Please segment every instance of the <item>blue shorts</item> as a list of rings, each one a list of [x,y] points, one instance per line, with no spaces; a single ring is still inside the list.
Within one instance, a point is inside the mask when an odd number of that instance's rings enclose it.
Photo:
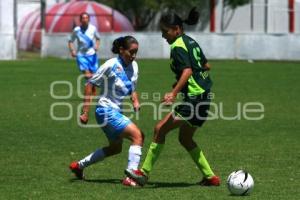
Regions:
[[[96,109],[95,113],[97,122],[99,124],[109,140],[114,141],[119,139],[119,136],[127,126],[131,123],[132,123],[130,119],[119,112],[118,110],[108,107],[97,106]]]
[[[76,59],[79,70],[83,72],[84,71],[90,71],[91,73],[95,73],[97,71],[98,67],[98,61],[97,54],[92,54],[94,55],[77,55]]]

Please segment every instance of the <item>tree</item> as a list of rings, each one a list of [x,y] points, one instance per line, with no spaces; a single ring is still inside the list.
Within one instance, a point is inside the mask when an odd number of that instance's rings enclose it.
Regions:
[[[133,25],[135,30],[139,31],[144,30],[148,27],[150,27],[150,30],[155,30],[159,29],[157,25],[160,17],[163,12],[167,12],[172,10],[176,12],[179,16],[183,17],[187,16],[187,14],[192,7],[196,6],[200,14],[200,22],[194,27],[187,27],[186,30],[204,30],[207,26],[209,22],[210,18],[210,0],[96,0],[96,1],[107,5],[116,9],[129,18]],[[222,33],[228,26],[234,14],[234,10],[238,7],[247,4],[252,0],[223,0],[221,29]],[[218,0],[215,1],[219,2]]]
[[[197,6],[201,8],[205,8],[201,5],[206,5],[208,0],[150,0],[95,0],[112,7],[116,9],[128,17],[137,31],[144,30],[148,27],[151,22],[155,21],[155,26],[157,26],[157,20],[154,18],[158,18],[162,12],[167,12],[173,10],[177,12],[180,16],[186,16],[188,11],[193,7]]]
[[[236,8],[240,6],[246,5],[246,4],[250,3],[251,0],[223,0],[222,8],[221,19],[221,32],[224,32],[226,30],[230,23],[234,15],[235,11]]]
[[[95,0],[106,5],[110,6],[119,11],[126,16],[127,16],[132,23],[136,31],[137,30],[141,30],[145,29],[150,22],[154,17],[157,12],[160,8],[160,0]]]

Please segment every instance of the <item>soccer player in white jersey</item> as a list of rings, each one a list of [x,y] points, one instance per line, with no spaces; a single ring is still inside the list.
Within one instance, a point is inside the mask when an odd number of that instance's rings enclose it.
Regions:
[[[128,139],[132,142],[129,151],[127,169],[138,169],[139,164],[142,151],[141,151],[143,143],[143,134],[137,126],[128,118],[122,114],[121,104],[125,97],[131,95],[131,98],[134,110],[138,111],[140,106],[137,93],[135,92],[138,75],[138,66],[136,61],[134,61],[138,50],[138,42],[133,36],[126,36],[116,39],[113,43],[112,52],[119,55],[105,62],[88,81],[87,85],[94,85],[100,87],[100,94],[95,113],[98,124],[102,126],[102,129],[109,141],[109,145],[98,149],[89,155],[79,161],[71,162],[70,168],[77,178],[82,179],[84,178],[83,169],[92,164],[103,160],[103,159],[120,153],[122,149],[122,143],[124,138]],[[123,180],[123,184],[129,186],[136,186],[136,182],[127,177]],[[90,103],[89,93],[86,93],[84,107]]]
[[[96,27],[89,23],[90,19],[89,13],[85,13],[80,14],[80,21],[81,25],[75,27],[69,39],[68,45],[70,50],[71,56],[76,58],[77,64],[79,69],[85,76],[86,80],[90,78],[97,71],[98,67],[98,61],[97,52],[99,48],[100,44],[100,37],[97,31]],[[87,123],[89,107],[87,106],[83,112],[80,118],[82,123]],[[93,95],[97,94],[96,93],[96,87],[86,84],[85,90],[92,90]],[[77,51],[75,50],[74,43],[77,39]]]

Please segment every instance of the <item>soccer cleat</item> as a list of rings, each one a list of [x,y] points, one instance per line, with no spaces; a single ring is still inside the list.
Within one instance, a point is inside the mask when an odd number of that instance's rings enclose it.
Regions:
[[[126,169],[125,172],[126,175],[132,179],[141,186],[144,186],[147,182],[148,178],[149,177],[140,170]]]
[[[218,176],[214,176],[210,178],[203,178],[202,181],[199,182],[199,185],[204,186],[219,186],[221,183],[221,181],[219,177]]]
[[[126,177],[122,180],[122,184],[125,186],[135,187],[138,186],[138,183],[136,182],[132,179],[128,177]]]
[[[80,115],[80,120],[82,124],[87,124],[88,122],[88,114],[86,113],[84,113]]]
[[[83,169],[80,169],[79,166],[78,162],[72,162],[69,167],[70,169],[78,179],[84,179]]]

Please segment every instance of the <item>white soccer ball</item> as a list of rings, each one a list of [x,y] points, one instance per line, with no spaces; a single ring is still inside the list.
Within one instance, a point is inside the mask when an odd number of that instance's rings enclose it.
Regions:
[[[236,195],[249,195],[253,189],[254,185],[254,181],[251,175],[247,172],[243,170],[238,170],[233,172],[228,176],[227,183],[228,190],[229,190],[231,194]]]

